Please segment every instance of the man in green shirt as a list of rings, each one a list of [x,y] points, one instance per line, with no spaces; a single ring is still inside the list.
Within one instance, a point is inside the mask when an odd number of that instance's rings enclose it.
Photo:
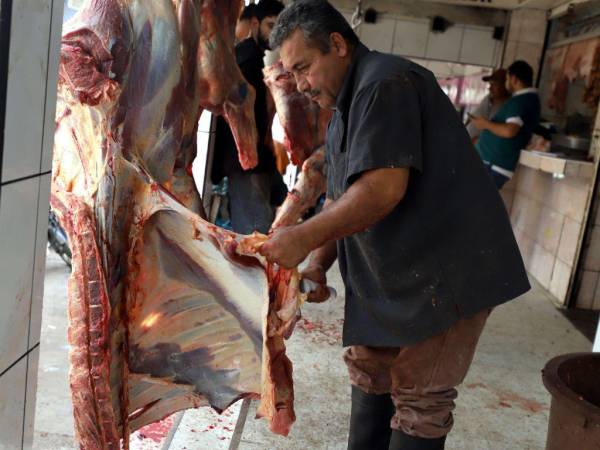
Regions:
[[[500,189],[512,176],[519,159],[520,152],[528,143],[534,129],[538,124],[540,115],[540,100],[536,89],[531,87],[533,83],[533,68],[524,61],[520,60],[515,62],[508,68],[507,83],[507,88],[513,95],[490,120],[482,117],[472,117],[470,122],[482,132],[476,146],[477,150],[496,185]]]

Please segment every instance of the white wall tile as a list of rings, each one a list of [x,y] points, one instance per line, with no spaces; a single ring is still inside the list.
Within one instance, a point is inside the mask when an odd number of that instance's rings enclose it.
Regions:
[[[46,172],[51,170],[53,145],[54,139],[57,86],[57,78],[60,53],[60,40],[62,32],[62,27],[63,9],[64,3],[60,0],[52,0],[52,20],[50,34],[50,48],[48,64],[48,78],[46,84],[46,98],[44,122],[44,130],[42,147],[41,172]]]
[[[386,53],[390,53],[392,50],[392,45],[394,41],[394,32],[396,21],[392,19],[378,19],[376,24],[363,23],[361,26],[361,40],[370,49]]]
[[[430,30],[430,24],[428,20],[397,20],[392,51],[395,55],[418,57],[424,57],[426,54],[427,43]]]
[[[458,61],[464,31],[464,27],[454,25],[442,33],[430,33],[427,46],[426,57],[434,60],[453,61]]]
[[[562,303],[564,304],[569,284],[571,272],[571,266],[568,265],[557,259],[552,276],[549,291]]]
[[[494,53],[497,41],[493,39],[493,28],[486,29],[465,27],[464,35],[460,55],[460,62],[470,64],[490,66],[494,66]]]
[[[4,374],[0,378],[0,450],[16,450],[22,448],[22,441],[25,399],[27,363],[27,358],[25,357]]]
[[[2,174],[2,182],[38,173],[40,169],[42,132],[46,86],[48,47],[48,40],[50,29],[50,0],[20,0],[13,3],[11,31],[11,39],[6,107],[5,135]]]
[[[39,343],[42,317],[42,304],[44,289],[44,281],[47,244],[48,217],[51,175],[40,177],[37,229],[34,262],[34,273],[31,306],[31,316],[28,349]]]
[[[530,266],[527,268],[544,288],[549,289],[550,287],[550,283],[555,263],[555,257],[536,242],[533,247]]]
[[[0,303],[2,310],[0,317],[0,371],[4,370],[27,350],[31,300],[36,224],[38,209],[38,192],[39,178],[34,178],[3,186],[0,198],[0,235],[11,237],[7,239],[0,239]]]
[[[582,227],[580,223],[565,216],[565,221],[561,237],[557,255],[560,260],[570,265],[574,265],[578,242]]]
[[[30,450],[33,444],[34,428],[36,404],[37,383],[37,379],[39,360],[39,346],[29,353],[28,357],[27,372],[27,380],[26,389],[24,427],[23,446],[24,450]]]

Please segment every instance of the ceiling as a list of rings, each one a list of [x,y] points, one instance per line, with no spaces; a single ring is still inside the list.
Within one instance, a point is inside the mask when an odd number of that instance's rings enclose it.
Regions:
[[[473,6],[493,8],[504,9],[531,8],[536,9],[551,10],[564,5],[582,3],[595,0],[419,0],[425,2],[432,2],[466,6]]]

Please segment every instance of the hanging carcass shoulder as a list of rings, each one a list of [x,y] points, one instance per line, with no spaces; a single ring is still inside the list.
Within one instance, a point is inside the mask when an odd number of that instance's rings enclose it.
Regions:
[[[206,108],[227,114],[233,129],[237,128],[242,164],[249,168],[256,159],[253,118],[252,97],[234,63],[230,33],[242,3],[238,1],[162,0],[91,0],[66,27],[61,56],[51,204],[68,232],[73,252],[73,270],[69,285],[70,378],[77,436],[82,449],[116,449],[127,442],[129,432],[184,408],[210,404],[219,411],[243,396],[262,396],[261,410],[275,432],[287,434],[294,418],[291,374],[282,337],[290,328],[295,316],[286,313],[281,318],[277,311],[298,308],[288,300],[296,297],[297,275],[295,271],[272,272],[261,257],[240,248],[241,237],[203,221],[202,206],[189,168],[196,155],[195,133],[200,113]]]

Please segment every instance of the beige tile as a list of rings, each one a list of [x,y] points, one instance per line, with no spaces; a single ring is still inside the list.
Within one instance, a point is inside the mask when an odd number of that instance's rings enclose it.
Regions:
[[[565,218],[566,217],[545,206],[541,210],[539,220],[536,225],[535,232],[536,239],[543,247],[554,255],[557,253]]]
[[[593,176],[594,172],[594,168],[593,164],[580,164],[578,176],[583,179],[591,179]]]
[[[34,425],[36,405],[37,379],[39,359],[39,354],[40,346],[31,351],[28,356],[27,379],[25,405],[25,409],[23,447],[26,450],[31,449],[33,444]]]
[[[446,30],[444,33],[430,33],[427,46],[426,57],[430,59],[442,61],[458,61],[464,29],[462,26],[454,25]]]
[[[594,303],[594,298],[596,291],[598,282],[599,274],[598,272],[584,270],[577,292],[576,307],[583,309],[591,309]]]
[[[489,28],[485,29],[479,28],[465,27],[460,56],[460,62],[468,64],[472,64],[490,66],[494,66],[494,53],[497,41],[493,39],[493,29]]]
[[[559,260],[556,260],[552,277],[550,284],[550,291],[556,298],[561,303],[565,303],[566,296],[569,284],[571,273],[571,266],[568,265]]]
[[[559,212],[577,221],[582,222],[584,217],[586,208],[589,188],[588,184],[577,178],[564,178],[562,179],[553,179],[545,200],[545,204],[555,209]]]
[[[591,233],[591,239],[589,243],[587,243],[587,247],[584,252],[584,256],[583,267],[586,270],[600,271],[600,226],[594,226],[594,227]]]
[[[519,192],[516,192],[513,199],[511,208],[511,212],[510,216],[511,222],[514,228],[517,228],[522,230],[526,230],[526,223],[528,214],[531,208],[530,206],[534,203],[530,198],[524,195]]]
[[[555,258],[553,254],[544,249],[541,245],[534,243],[530,266],[528,269],[530,272],[544,288],[549,289],[550,285],[550,282],[554,268]]]
[[[29,336],[28,349],[39,343],[42,317],[42,301],[44,289],[45,264],[46,260],[47,240],[48,217],[51,175],[47,175],[40,178],[39,198],[37,224],[37,233],[35,245],[34,266],[34,273],[31,306],[31,316],[29,330]]]
[[[392,51],[395,54],[403,56],[424,57],[426,53],[426,49],[430,28],[429,20],[416,20],[397,20]]]
[[[0,230],[3,237],[0,241],[0,304],[2,309],[0,315],[0,373],[20,357],[27,352],[31,302],[34,256],[34,245],[36,237],[36,226],[39,189],[39,178],[32,178],[1,187]]]
[[[502,188],[499,192],[502,199],[504,203],[506,209],[510,216],[510,214],[512,204],[514,197],[514,191]]]
[[[537,10],[529,9],[526,14],[523,15],[520,28],[519,39],[522,42],[537,44],[543,44],[545,37],[547,23],[547,19],[543,10]]]
[[[534,241],[531,239],[520,230],[516,230],[515,235],[519,248],[521,254],[525,265],[528,271],[530,271],[532,260],[534,244]]]
[[[392,19],[378,19],[376,24],[363,23],[361,26],[361,40],[368,48],[389,54],[392,50],[392,46],[394,41],[394,33],[396,21]]]
[[[9,369],[5,374],[0,377],[0,449],[5,450],[10,450],[21,449],[22,445],[22,437],[24,414],[24,408],[26,384],[27,358],[25,357]]]
[[[517,60],[524,60],[532,66],[534,70],[534,74],[537,74],[539,67],[543,45],[542,43],[537,44],[533,44],[524,42],[519,42],[516,49],[515,58]]]
[[[523,16],[520,10],[516,9],[511,12],[508,34],[507,40],[512,41],[518,41],[520,37],[521,29],[522,28]]]
[[[504,49],[504,54],[502,66],[507,67],[513,62],[515,61],[515,58],[518,41],[509,40],[506,44],[505,51]]]
[[[572,265],[576,262],[574,260],[576,254],[579,238],[582,231],[582,227],[580,223],[565,216],[565,221],[560,240],[557,257],[563,262]]]

